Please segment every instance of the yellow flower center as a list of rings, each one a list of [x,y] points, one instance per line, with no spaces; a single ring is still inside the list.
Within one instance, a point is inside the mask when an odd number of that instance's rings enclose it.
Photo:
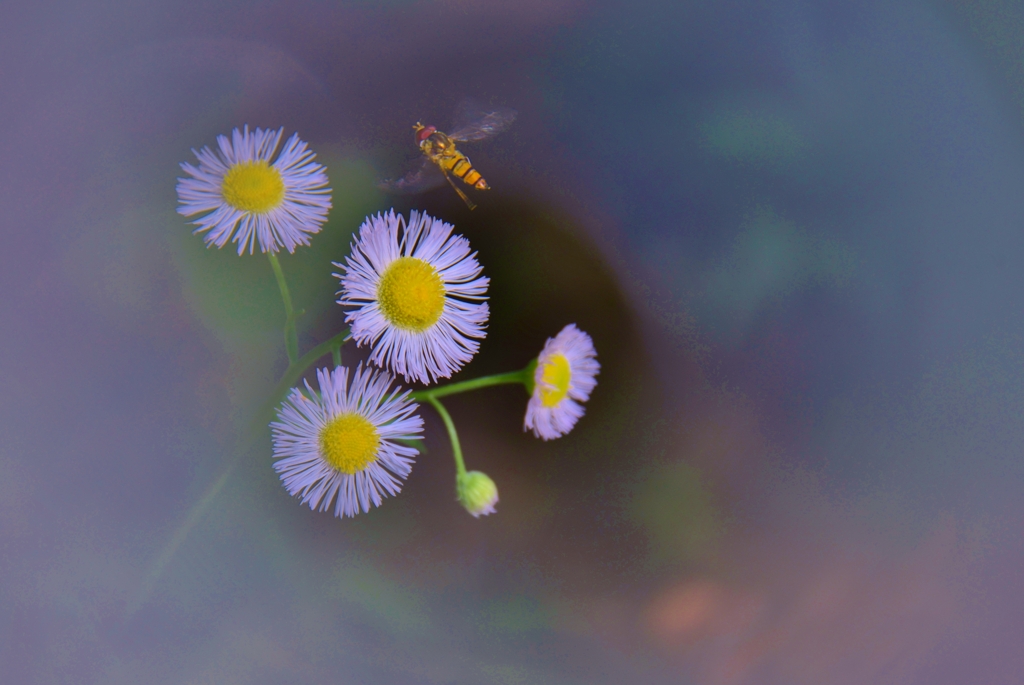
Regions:
[[[571,371],[568,359],[563,354],[554,354],[544,363],[542,375],[543,383],[540,387],[541,399],[544,407],[553,407],[563,400],[568,393],[571,376]]]
[[[445,298],[445,290],[443,282],[437,270],[424,260],[413,257],[399,257],[384,272],[378,285],[377,292],[380,310],[389,323],[399,328],[415,332],[423,332],[435,324],[442,314]]]
[[[265,213],[279,206],[284,198],[285,186],[280,172],[263,160],[252,162],[242,162],[231,167],[225,175],[222,184],[222,194],[225,201],[234,208],[251,213]]]
[[[363,470],[377,459],[377,453],[380,443],[379,433],[374,425],[364,417],[357,414],[348,413],[335,416],[321,431],[319,437],[320,450],[324,459],[331,467],[345,474],[352,475]]]

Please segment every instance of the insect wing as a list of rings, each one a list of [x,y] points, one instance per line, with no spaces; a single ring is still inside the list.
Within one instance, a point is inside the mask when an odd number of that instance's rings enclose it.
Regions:
[[[439,168],[426,157],[420,159],[408,173],[398,179],[382,181],[379,186],[383,191],[401,194],[415,194],[435,188],[445,183],[445,179]]]
[[[454,130],[447,135],[453,140],[459,142],[469,142],[482,140],[498,134],[507,129],[517,116],[517,110],[505,107],[484,105],[472,99],[467,98],[462,101],[457,108],[454,118]]]

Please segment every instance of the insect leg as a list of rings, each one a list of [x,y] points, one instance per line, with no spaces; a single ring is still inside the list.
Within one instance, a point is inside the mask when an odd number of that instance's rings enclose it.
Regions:
[[[465,202],[470,210],[476,209],[476,206],[456,184],[452,180],[447,170],[439,165],[440,168],[445,178],[451,186]]]

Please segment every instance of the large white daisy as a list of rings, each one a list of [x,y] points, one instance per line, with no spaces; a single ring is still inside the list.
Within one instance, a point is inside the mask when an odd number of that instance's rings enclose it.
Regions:
[[[452,233],[452,225],[412,210],[407,223],[393,211],[367,218],[362,225],[344,265],[335,263],[344,272],[336,275],[341,281],[338,304],[356,308],[345,315],[358,345],[369,344],[373,347],[370,359],[374,364],[388,368],[405,378],[427,384],[449,377],[467,363],[478,350],[489,315],[486,294],[489,279],[481,276],[482,270],[466,239]]]
[[[531,429],[536,436],[546,440],[557,438],[569,432],[584,413],[582,403],[587,401],[596,384],[596,379],[600,366],[596,359],[596,352],[590,336],[578,329],[573,323],[564,328],[553,338],[547,340],[538,358],[533,380],[534,388],[528,404],[524,422],[524,430]]]
[[[257,128],[251,133],[246,125],[242,131],[233,129],[231,140],[222,135],[217,138],[219,153],[204,147],[197,153],[198,167],[182,162],[181,167],[191,178],[178,178],[179,213],[186,217],[206,213],[193,222],[197,227],[194,233],[205,233],[204,241],[222,248],[230,239],[238,244],[239,256],[247,249],[252,253],[258,241],[261,252],[278,252],[282,247],[292,253],[297,246],[310,244],[310,236],[319,232],[331,206],[331,193],[324,167],[312,161],[315,156],[295,134],[285,144],[276,160],[271,163],[283,132]]]
[[[397,495],[418,451],[396,441],[415,439],[422,431],[423,421],[415,412],[417,405],[408,398],[409,391],[391,390],[392,376],[360,366],[349,383],[349,370],[341,366],[332,371],[317,369],[319,392],[313,391],[307,382],[304,391],[294,388],[278,409],[276,421],[272,423],[274,467],[288,492],[315,510],[332,511],[336,517],[352,516],[380,505],[384,496]]]

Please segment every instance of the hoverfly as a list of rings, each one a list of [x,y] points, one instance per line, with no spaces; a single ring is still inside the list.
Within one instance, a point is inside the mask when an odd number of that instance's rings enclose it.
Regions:
[[[385,181],[380,186],[387,191],[402,193],[419,193],[442,184],[445,179],[472,210],[477,207],[453,180],[452,176],[458,178],[461,182],[478,190],[486,190],[490,188],[483,176],[473,167],[468,157],[456,148],[456,142],[475,142],[491,137],[505,130],[514,120],[517,114],[515,110],[503,107],[484,106],[471,99],[462,100],[456,111],[454,119],[455,128],[449,135],[430,125],[425,126],[418,121],[413,127],[417,143],[423,155],[416,167],[399,180]]]

